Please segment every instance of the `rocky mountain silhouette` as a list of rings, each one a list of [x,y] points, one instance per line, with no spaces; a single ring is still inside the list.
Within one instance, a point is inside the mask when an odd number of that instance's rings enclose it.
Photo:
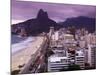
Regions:
[[[76,28],[83,28],[83,27],[87,29],[88,29],[89,32],[94,32],[96,29],[95,30],[96,26],[96,19],[94,18],[90,18],[82,16],[77,17],[67,18],[64,22],[58,23],[57,23],[48,17],[47,11],[46,13],[44,10],[40,9],[38,13],[36,18],[27,20],[23,22],[16,24],[11,25],[11,31],[13,34],[17,34],[21,32],[22,33],[29,35],[35,35],[39,34],[43,32],[49,32],[50,27],[54,27],[56,31],[57,29],[58,31],[58,29],[63,27],[66,28],[72,26],[74,26]]]
[[[41,9],[40,9],[37,15],[37,18],[33,19],[30,19],[26,21],[16,24],[13,24],[11,27],[12,33],[15,33],[16,34],[21,32],[21,29],[24,29],[28,36],[29,35],[36,35],[43,32],[49,32],[49,30],[51,26],[55,27],[55,29],[61,28],[60,27],[60,25],[59,25],[54,21],[49,18],[47,12],[46,12]]]
[[[76,28],[85,28],[90,32],[94,32],[96,29],[96,19],[95,18],[91,18],[83,16],[78,16],[80,17],[76,17],[68,18],[63,22],[59,24],[63,25],[63,27],[67,27],[74,26]]]

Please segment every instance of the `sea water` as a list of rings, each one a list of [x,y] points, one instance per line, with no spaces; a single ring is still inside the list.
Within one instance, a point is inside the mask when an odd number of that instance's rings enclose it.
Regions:
[[[36,37],[30,37],[32,36],[28,37],[21,37],[17,35],[12,35],[11,38],[11,50],[12,54],[14,54],[20,51],[20,50],[24,50],[23,49],[28,47],[29,44],[32,44],[30,43],[36,40]]]

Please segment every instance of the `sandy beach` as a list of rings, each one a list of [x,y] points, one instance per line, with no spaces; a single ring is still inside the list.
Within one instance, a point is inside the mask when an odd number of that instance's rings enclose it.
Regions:
[[[17,70],[20,68],[17,66],[22,65],[23,65],[27,63],[29,63],[27,62],[31,59],[31,55],[35,54],[36,52],[39,48],[43,42],[43,37],[37,37],[35,41],[34,41],[29,45],[28,46],[28,47],[22,50],[21,50],[15,54],[13,56],[12,54],[12,58],[11,62],[12,60],[11,65],[11,69],[12,71]]]

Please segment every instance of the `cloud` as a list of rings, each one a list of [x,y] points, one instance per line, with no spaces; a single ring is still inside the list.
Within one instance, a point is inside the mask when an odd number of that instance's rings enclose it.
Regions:
[[[92,17],[95,18],[96,16],[96,8],[95,6],[85,5],[80,5],[66,4],[49,3],[40,2],[36,2],[24,1],[12,0],[12,19],[15,19],[20,20],[18,19],[24,20],[32,18],[36,18],[37,14],[39,10],[39,9],[43,8],[42,9],[48,12],[49,17],[53,19],[58,22],[58,21],[62,21],[69,17],[73,17],[82,16]]]
[[[14,18],[11,22],[11,26],[13,24],[17,24],[17,23],[25,21],[26,20],[14,20]]]

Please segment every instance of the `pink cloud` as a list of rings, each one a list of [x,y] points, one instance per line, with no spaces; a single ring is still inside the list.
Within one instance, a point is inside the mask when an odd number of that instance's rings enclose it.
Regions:
[[[24,20],[32,18],[35,18],[36,17],[39,10],[39,9],[43,9],[48,12],[49,17],[56,20],[56,21],[60,20],[58,21],[63,21],[65,19],[69,17],[84,16],[91,17],[95,18],[96,13],[95,9],[96,11],[96,7],[95,6],[85,5],[78,5],[66,4],[62,4],[48,3],[34,2],[22,1],[18,1],[12,0],[12,19],[17,19],[17,20],[19,19]]]

